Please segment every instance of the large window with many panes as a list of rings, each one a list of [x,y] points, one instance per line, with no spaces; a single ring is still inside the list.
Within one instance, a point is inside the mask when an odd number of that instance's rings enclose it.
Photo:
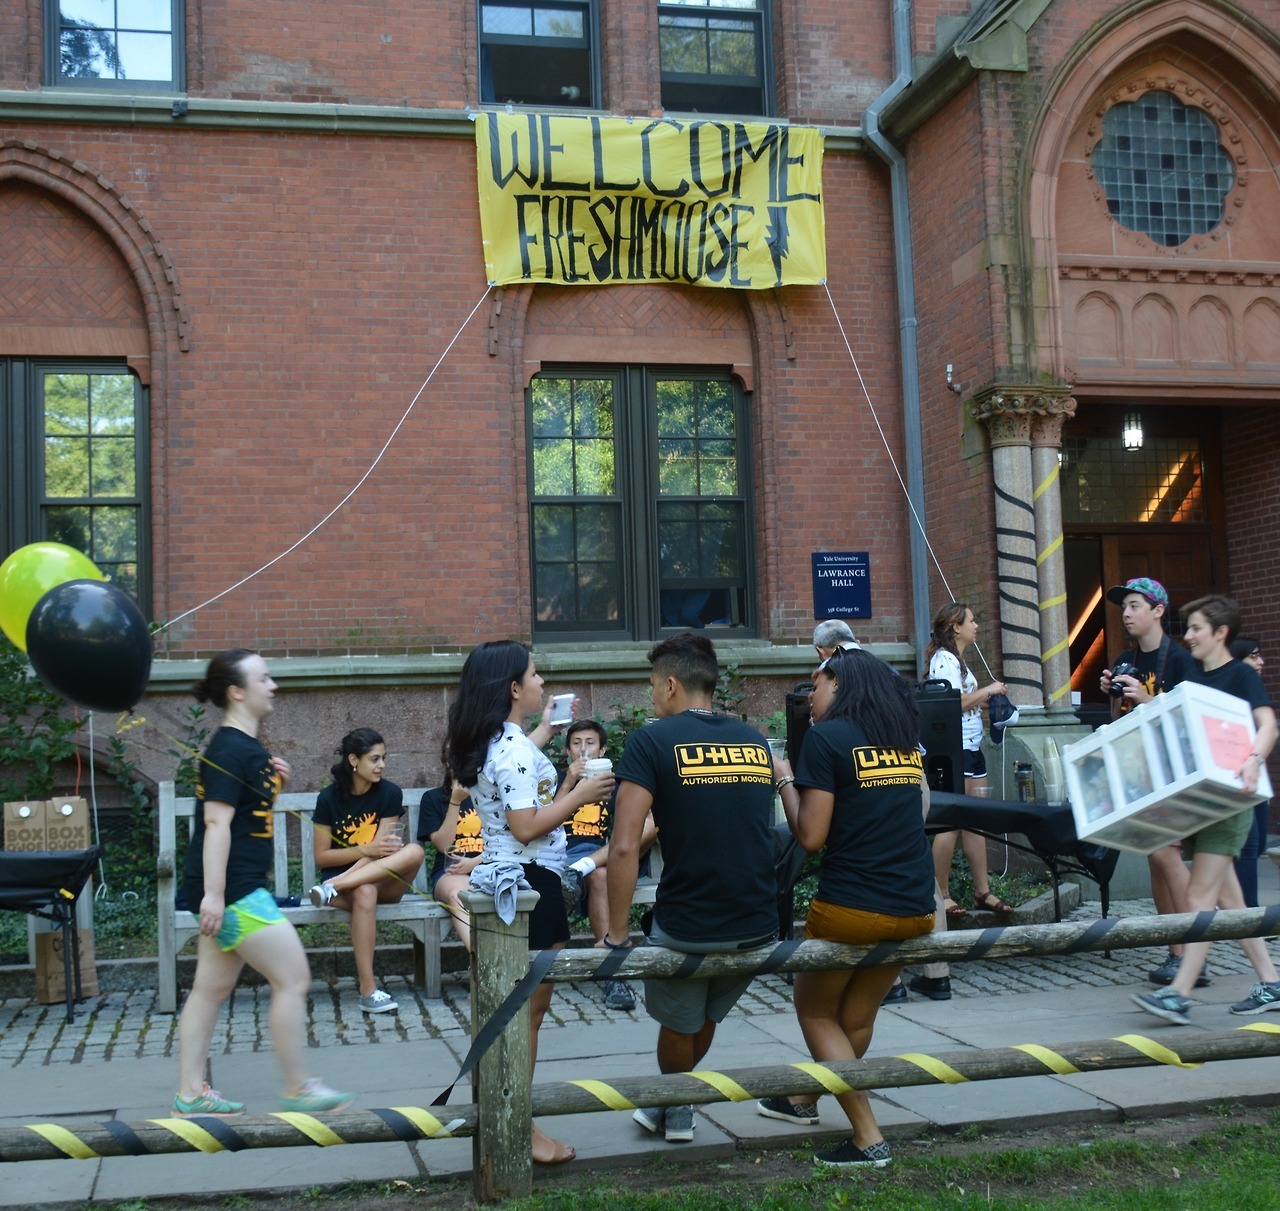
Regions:
[[[534,634],[542,639],[597,637],[645,640],[674,629],[717,629],[744,635],[754,633],[747,414],[744,396],[730,375],[631,367],[623,369],[544,371],[534,379],[527,394]]]
[[[154,92],[172,92],[185,90],[184,0],[45,0],[45,82],[51,86]]]
[[[6,553],[33,541],[53,540],[83,551],[111,580],[137,599],[145,611],[149,608],[147,390],[124,364],[108,362],[59,362],[30,359],[0,359],[0,462],[5,480],[0,487],[0,528]]]
[[[662,105],[668,111],[757,116],[772,114],[769,0],[661,0],[658,7]]]
[[[552,107],[600,106],[594,0],[479,0],[480,100],[485,103],[506,103]]]

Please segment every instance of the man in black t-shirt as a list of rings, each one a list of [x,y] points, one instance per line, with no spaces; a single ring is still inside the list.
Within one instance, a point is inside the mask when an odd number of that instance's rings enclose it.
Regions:
[[[1147,577],[1138,577],[1107,590],[1107,600],[1122,607],[1123,628],[1136,647],[1120,654],[1115,665],[1130,664],[1137,668],[1139,674],[1113,677],[1112,669],[1104,669],[1101,678],[1101,689],[1110,695],[1113,684],[1123,687],[1123,698],[1113,700],[1123,714],[1192,678],[1197,667],[1185,648],[1166,633],[1169,598],[1162,584]],[[1152,894],[1158,914],[1184,912],[1188,875],[1179,845],[1167,845],[1148,855]],[[1171,944],[1164,962],[1148,974],[1150,982],[1161,985],[1171,984],[1180,966],[1183,946]],[[1207,986],[1212,981],[1203,971],[1196,986]]]
[[[616,771],[618,784],[608,876],[610,927],[598,945],[614,950],[628,946],[628,917],[636,880],[641,831],[651,809],[665,857],[649,936],[652,943],[693,954],[743,950],[765,945],[776,937],[777,918],[772,821],[774,792],[772,759],[765,737],[738,719],[714,713],[711,700],[720,675],[714,647],[705,637],[684,631],[650,649],[652,699],[658,721],[632,733]],[[727,976],[703,980],[653,980],[646,982],[646,1009],[660,1023],[656,1057],[662,1073],[692,1072],[708,1052],[717,1027],[750,983],[750,977]],[[637,1109],[634,1121],[671,1142],[692,1140],[693,1106]]]
[[[1112,669],[1103,669],[1100,685],[1103,691],[1110,694],[1114,685],[1123,687],[1123,696],[1117,700],[1120,712],[1124,713],[1189,679],[1195,668],[1193,660],[1185,648],[1166,633],[1169,605],[1168,593],[1160,583],[1144,576],[1108,589],[1107,600],[1121,606],[1124,629],[1136,646],[1118,655],[1116,664],[1130,664],[1138,668],[1138,675],[1113,676]]]

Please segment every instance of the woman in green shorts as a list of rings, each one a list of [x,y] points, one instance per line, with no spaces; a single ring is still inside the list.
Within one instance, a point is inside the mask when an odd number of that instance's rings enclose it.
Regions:
[[[187,904],[200,922],[195,977],[180,1018],[180,1083],[171,1111],[177,1117],[242,1114],[245,1103],[229,1100],[205,1083],[205,1067],[218,1015],[247,961],[271,986],[270,1030],[283,1081],[282,1109],[309,1113],[342,1109],[353,1095],[334,1091],[307,1075],[305,1066],[306,1002],[311,980],[307,957],[297,933],[278,908],[272,891],[274,800],[291,773],[287,761],[272,757],[258,739],[260,724],[271,711],[276,686],[262,657],[246,649],[233,649],[216,655],[192,690],[198,702],[211,702],[225,714],[200,760],[193,836],[187,850],[184,889]]]
[[[1240,627],[1240,611],[1232,599],[1210,594],[1189,603],[1182,609],[1186,620],[1185,642],[1198,667],[1190,680],[1246,700],[1251,708],[1256,728],[1252,749],[1235,773],[1246,793],[1257,789],[1259,772],[1277,739],[1277,723],[1270,699],[1254,668],[1232,658],[1229,645]],[[1214,823],[1182,841],[1183,856],[1192,862],[1186,897],[1187,911],[1196,912],[1246,907],[1234,866],[1253,823],[1253,809],[1249,808]],[[1149,1013],[1181,1025],[1190,1024],[1187,1012],[1194,1005],[1189,996],[1206,962],[1209,942],[1185,943],[1182,960],[1172,984],[1153,993],[1134,993],[1132,999]],[[1280,978],[1264,942],[1257,937],[1238,939],[1259,978],[1247,999],[1230,1006],[1232,1014],[1253,1015],[1280,1008]]]

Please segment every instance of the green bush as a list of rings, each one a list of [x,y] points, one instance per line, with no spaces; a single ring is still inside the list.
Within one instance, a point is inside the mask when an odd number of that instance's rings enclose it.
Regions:
[[[59,764],[76,755],[76,734],[79,724],[68,705],[61,697],[46,690],[35,675],[26,657],[6,638],[0,636],[0,803],[25,799],[47,799],[53,794]]]

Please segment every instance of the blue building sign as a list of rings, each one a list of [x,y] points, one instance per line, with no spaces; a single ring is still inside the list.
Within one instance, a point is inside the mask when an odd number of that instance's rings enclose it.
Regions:
[[[814,552],[812,556],[814,618],[871,618],[871,592],[869,566],[869,554],[865,552]]]

